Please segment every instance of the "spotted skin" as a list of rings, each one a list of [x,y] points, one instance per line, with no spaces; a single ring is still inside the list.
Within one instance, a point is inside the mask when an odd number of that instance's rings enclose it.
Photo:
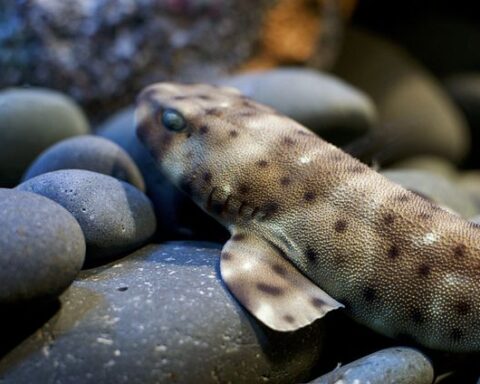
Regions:
[[[138,134],[156,159],[161,169],[199,205],[229,229],[235,235],[227,244],[223,257],[230,262],[239,256],[235,244],[243,236],[253,236],[273,248],[332,298],[347,298],[347,311],[356,320],[386,335],[407,337],[425,346],[441,350],[463,352],[480,350],[480,233],[478,227],[391,182],[332,145],[324,141],[299,124],[269,108],[246,98],[234,90],[206,85],[185,85],[162,83],[147,87],[139,96],[137,112]],[[281,263],[268,273],[263,269],[251,271],[252,282],[257,282],[258,295],[277,296],[284,294],[269,284],[270,276],[279,278],[284,267]],[[186,131],[178,133],[169,131],[162,126],[160,115],[165,108],[173,109],[182,114],[187,124]],[[284,324],[295,322],[295,312],[277,315]]]

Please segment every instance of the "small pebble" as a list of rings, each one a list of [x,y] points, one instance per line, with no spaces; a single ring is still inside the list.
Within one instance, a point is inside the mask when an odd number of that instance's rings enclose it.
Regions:
[[[316,379],[310,382],[310,384],[398,384],[432,384],[434,376],[433,368],[429,360],[420,352],[415,349],[400,347],[381,350],[343,366],[337,368],[331,372]]]
[[[63,207],[47,198],[32,193],[15,190],[0,188],[0,280],[1,284],[0,295],[0,305],[17,305],[56,297],[70,285],[82,267],[85,255],[85,241],[81,228],[73,216]]]
[[[59,170],[37,176],[22,183],[15,189],[36,193],[49,198],[66,208],[78,221],[85,236],[87,247],[87,261],[90,262],[107,257],[118,256],[143,244],[152,236],[156,228],[156,221],[152,206],[149,200],[141,191],[129,184],[106,175],[84,170]]]
[[[62,169],[82,169],[100,173],[111,176],[130,183],[142,191],[145,191],[145,185],[141,174],[136,165],[131,158],[122,148],[112,141],[99,137],[88,135],[71,138],[62,141],[50,147],[41,154],[31,165],[23,177],[23,181],[27,180],[44,173]]]

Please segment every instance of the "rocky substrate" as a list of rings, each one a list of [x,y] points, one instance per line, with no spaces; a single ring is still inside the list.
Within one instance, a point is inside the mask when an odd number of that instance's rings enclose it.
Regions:
[[[46,89],[11,89],[0,92],[0,141],[7,151],[0,154],[0,187],[0,220],[0,383],[94,383],[103,382],[134,383],[287,383],[312,382],[431,383],[435,376],[438,383],[471,382],[479,373],[474,363],[379,336],[337,311],[303,329],[288,334],[271,331],[249,315],[233,297],[220,279],[218,267],[220,250],[229,233],[182,194],[157,169],[154,162],[135,136],[133,105],[106,120],[92,132],[81,109],[67,97]],[[364,90],[368,95],[332,75],[309,70],[290,68],[219,79],[215,82],[237,86],[253,98],[277,108],[338,145],[346,145],[354,154],[363,151],[362,138],[371,137],[389,153],[381,158],[397,162],[390,168],[381,170],[385,176],[441,206],[478,223],[480,214],[480,173],[460,171],[454,162],[467,155],[468,134],[458,111],[444,108],[442,113],[449,115],[441,127],[436,126],[438,116],[424,112],[420,118],[431,130],[432,141],[420,134],[413,148],[405,141],[395,142],[397,136],[380,124],[392,120],[391,109],[406,111],[412,95],[389,88],[398,84],[386,83],[384,92],[395,94],[387,106],[378,102],[377,88]],[[446,105],[445,97],[414,68],[416,77],[434,111]],[[395,123],[396,134],[409,140],[414,129]],[[368,37],[353,35],[350,45]],[[384,46],[372,39],[374,52]],[[392,141],[397,144],[394,152],[388,151]],[[375,167],[378,157],[368,156]]]

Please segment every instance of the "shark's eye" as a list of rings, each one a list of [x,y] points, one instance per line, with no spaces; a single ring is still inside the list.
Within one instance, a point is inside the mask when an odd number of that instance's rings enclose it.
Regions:
[[[186,128],[186,122],[184,118],[180,113],[175,110],[171,109],[165,109],[162,114],[161,121],[165,128],[171,131],[180,132]]]

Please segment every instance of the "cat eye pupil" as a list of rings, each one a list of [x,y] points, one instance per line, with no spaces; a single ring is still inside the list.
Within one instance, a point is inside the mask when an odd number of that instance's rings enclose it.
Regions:
[[[163,111],[162,116],[162,123],[166,129],[177,132],[182,130],[186,127],[186,123],[184,117],[178,112],[174,110],[170,109],[167,109]]]

